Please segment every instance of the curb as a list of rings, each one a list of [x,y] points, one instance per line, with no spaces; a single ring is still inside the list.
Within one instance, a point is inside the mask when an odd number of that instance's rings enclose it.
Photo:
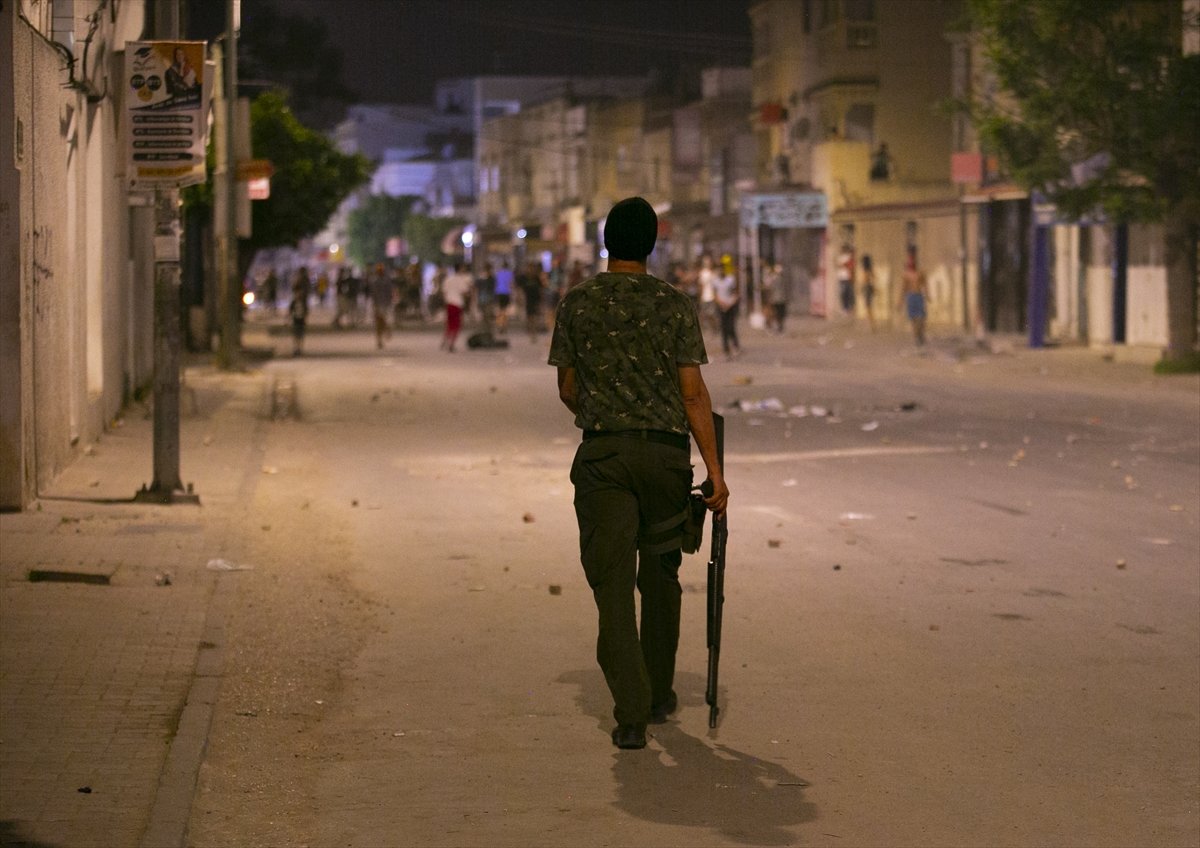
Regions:
[[[141,848],[185,848],[193,798],[208,742],[208,735],[219,692],[225,657],[224,640],[226,611],[233,594],[233,582],[225,575],[218,575],[209,602],[193,677],[159,780],[146,829],[140,842]]]

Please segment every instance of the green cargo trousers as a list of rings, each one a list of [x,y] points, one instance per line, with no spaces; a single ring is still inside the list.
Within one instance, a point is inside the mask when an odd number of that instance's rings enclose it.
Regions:
[[[595,599],[599,618],[597,658],[614,700],[614,715],[618,724],[646,725],[652,707],[666,703],[671,696],[680,626],[681,588],[677,575],[681,563],[680,530],[692,482],[689,450],[629,437],[607,436],[584,441],[577,451],[571,472],[580,537],[581,563]],[[641,626],[639,634],[634,593],[635,585],[641,596]]]

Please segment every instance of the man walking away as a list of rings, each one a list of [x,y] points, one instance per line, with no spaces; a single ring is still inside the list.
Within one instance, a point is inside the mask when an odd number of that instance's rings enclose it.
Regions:
[[[543,273],[539,265],[535,262],[529,262],[522,273],[517,277],[517,284],[522,291],[525,307],[527,329],[531,343],[536,343],[538,334],[542,329],[542,309],[545,286]]]
[[[351,297],[353,285],[349,268],[343,267],[339,271],[335,284],[336,310],[332,323],[335,328],[341,329],[343,319],[350,319],[352,315],[352,302]]]
[[[506,334],[508,311],[511,303],[514,280],[514,274],[506,259],[496,273],[495,291],[497,312],[496,319],[496,326],[498,334]]]
[[[558,309],[548,363],[557,366],[558,393],[584,434],[571,469],[583,569],[598,609],[597,657],[614,701],[613,745],[627,750],[645,747],[647,723],[664,723],[678,705],[673,683],[680,624],[681,590],[677,574],[681,563],[681,531],[692,483],[688,433],[694,437],[713,489],[705,504],[719,514],[724,512],[729,494],[718,459],[710,397],[699,368],[707,359],[696,311],[687,295],[647,273],[646,260],[656,241],[657,216],[645,200],[636,196],[617,203],[607,217],[603,239],[609,254],[608,269],[567,292]],[[642,596],[640,635],[634,595],[635,586]]]
[[[727,256],[722,258],[720,273],[715,276],[713,283],[715,301],[719,310],[722,344],[727,359],[732,359],[742,354],[737,333],[737,326],[740,303],[740,296],[731,258]]]
[[[388,322],[392,309],[394,290],[391,281],[387,275],[383,264],[379,262],[369,274],[368,281],[369,292],[373,307],[373,314],[377,349],[383,349],[385,338],[390,338],[391,333]]]
[[[292,324],[293,346],[293,356],[302,356],[307,321],[309,313],[308,295],[305,286],[298,280],[293,286],[292,297],[289,303],[288,311]]]
[[[782,265],[777,262],[766,266],[764,271],[763,284],[769,303],[768,327],[773,326],[777,334],[783,334],[790,292],[787,280],[784,275]]]

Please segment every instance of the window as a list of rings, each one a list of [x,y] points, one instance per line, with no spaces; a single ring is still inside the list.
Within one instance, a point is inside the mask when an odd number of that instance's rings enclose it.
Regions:
[[[848,49],[862,49],[875,47],[877,43],[877,29],[875,24],[848,24],[846,28],[846,45]]]
[[[873,104],[866,104],[858,103],[850,106],[847,110],[844,117],[844,136],[846,140],[874,143],[874,129],[875,109]]]
[[[849,22],[875,22],[875,7],[874,0],[843,0],[843,8],[845,19]]]

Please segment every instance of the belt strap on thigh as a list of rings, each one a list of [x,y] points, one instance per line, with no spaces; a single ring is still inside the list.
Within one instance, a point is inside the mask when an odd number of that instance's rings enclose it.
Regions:
[[[653,535],[673,528],[682,524],[688,514],[688,509],[686,508],[670,518],[642,528],[643,532],[648,535]]]
[[[682,528],[688,515],[688,508],[683,510],[670,518],[641,528],[639,543],[639,553],[646,555],[656,555],[680,549],[682,545]]]

